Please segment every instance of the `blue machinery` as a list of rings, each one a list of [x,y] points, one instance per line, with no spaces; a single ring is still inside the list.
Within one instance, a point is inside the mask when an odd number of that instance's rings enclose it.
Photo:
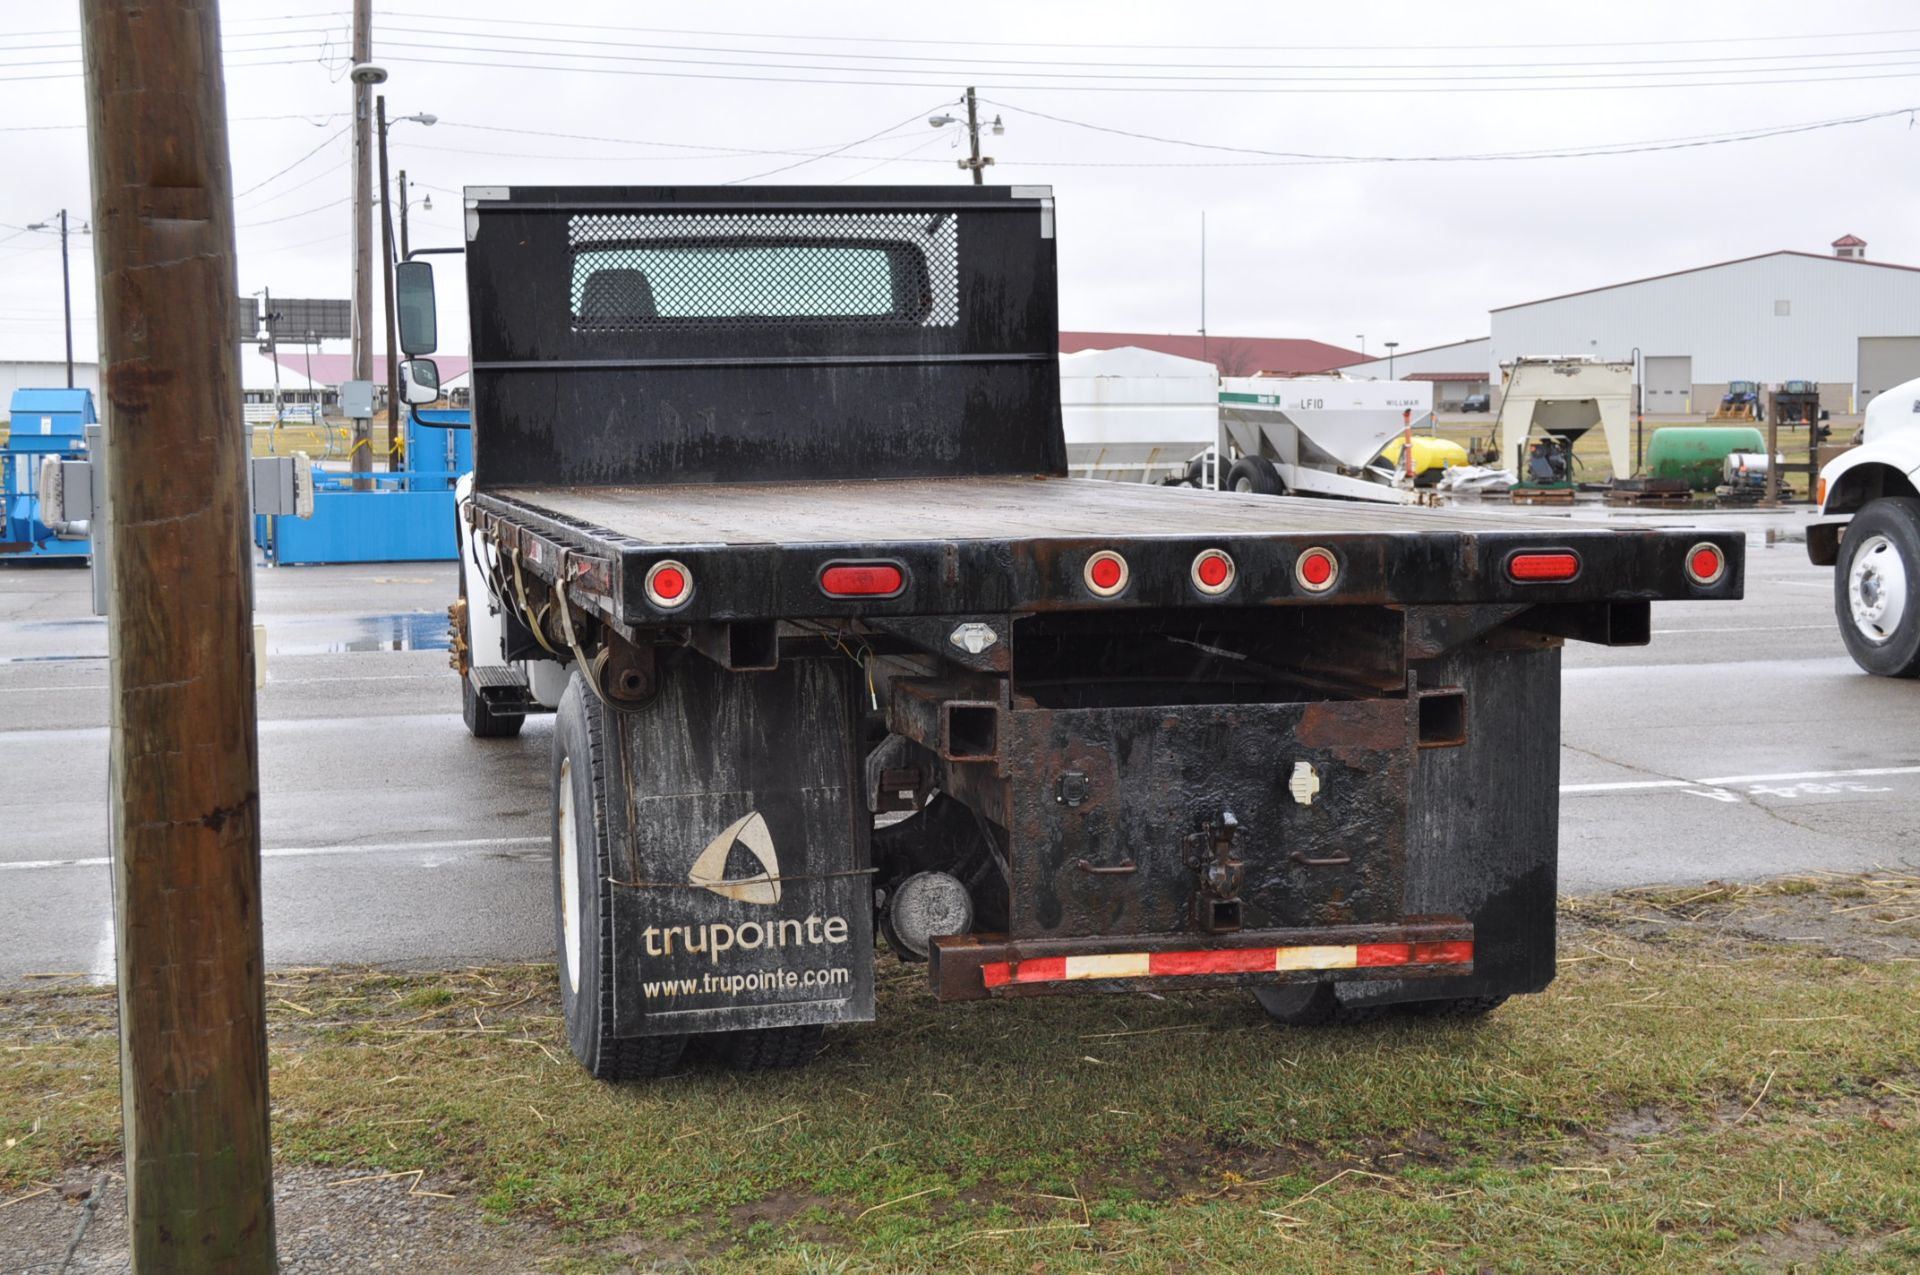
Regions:
[[[405,468],[356,476],[373,482],[374,490],[353,491],[353,473],[314,469],[314,511],[308,520],[289,515],[257,516],[255,538],[270,562],[280,565],[335,563],[456,560],[454,482],[473,466],[469,411],[422,409],[411,413],[406,431]]]
[[[84,427],[97,422],[92,394],[88,389],[16,389],[10,403],[10,435],[0,450],[0,561],[15,561],[25,558],[66,558],[83,560],[90,550],[90,529],[86,521],[56,521],[52,526],[42,521],[38,487],[40,465],[49,457],[73,460],[85,457]]]

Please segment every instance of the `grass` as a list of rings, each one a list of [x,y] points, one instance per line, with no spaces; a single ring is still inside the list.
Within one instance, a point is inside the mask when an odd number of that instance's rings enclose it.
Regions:
[[[723,1270],[1040,1270],[1607,1271],[1667,1268],[1905,1270],[1920,1264],[1920,995],[1920,879],[1882,875],[1618,896],[1567,905],[1558,982],[1474,1025],[1407,1019],[1315,1032],[1278,1031],[1237,993],[931,1006],[919,973],[883,957],[880,1021],[831,1034],[824,1057],[801,1073],[741,1077],[701,1064],[662,1084],[614,1089],[587,1080],[566,1054],[552,972],[543,966],[404,975],[372,970],[281,971],[268,985],[276,1143],[281,1161],[372,1173],[424,1169],[435,1189],[553,1227],[553,1268],[588,1272],[690,1258]],[[75,1166],[111,1160],[118,1143],[113,1001],[105,991],[50,988],[0,995],[0,1203]]]

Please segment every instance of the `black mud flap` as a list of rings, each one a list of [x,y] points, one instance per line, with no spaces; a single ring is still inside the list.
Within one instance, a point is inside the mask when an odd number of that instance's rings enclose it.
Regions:
[[[852,665],[840,657],[788,659],[773,671],[734,674],[691,654],[661,670],[659,697],[638,711],[618,713],[619,764],[627,776],[627,809],[612,812],[616,834],[624,824],[632,834],[616,837],[614,1033],[625,1036],[864,1021],[874,1018],[869,816],[862,797]]]
[[[1475,942],[1472,974],[1407,982],[1379,981],[1346,985],[1342,1000],[1372,1005],[1443,998],[1499,997],[1542,991],[1555,977],[1559,786],[1560,650],[1491,645],[1465,647],[1421,666],[1421,684],[1457,687],[1463,698],[1461,746],[1421,749],[1415,766],[1407,860],[1407,904],[1410,911],[1460,915],[1473,925]]]

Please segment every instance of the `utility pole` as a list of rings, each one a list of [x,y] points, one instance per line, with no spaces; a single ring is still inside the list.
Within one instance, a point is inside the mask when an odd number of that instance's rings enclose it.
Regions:
[[[65,335],[66,388],[74,388],[73,333],[69,254],[68,211],[63,207],[59,215],[63,285],[63,315]]]
[[[266,1275],[276,1269],[269,1129],[260,882],[258,772],[247,441],[234,419],[241,397],[236,330],[237,278],[221,52],[215,0],[83,0],[81,12],[92,178],[109,508],[110,779],[128,1224],[133,1270],[142,1275]]]
[[[398,170],[399,210],[399,237],[400,259],[405,261],[409,252],[408,227],[408,213],[409,209],[406,170]]]
[[[277,432],[281,422],[282,399],[275,320],[276,316],[272,308],[270,288],[262,288],[264,316],[268,338],[269,357],[273,365],[274,383],[274,419],[270,437],[277,441]]]
[[[372,81],[355,75],[353,93],[353,163],[354,167],[353,236],[354,256],[351,360],[353,380],[372,380],[372,296],[371,292],[372,248],[368,233],[371,214],[372,182]],[[353,0],[352,59],[357,67],[371,62],[371,0]],[[350,469],[357,475],[371,472],[371,421],[355,420],[350,451]],[[358,477],[354,483],[355,490],[371,490],[371,481]]]
[[[977,186],[983,184],[983,168],[994,164],[992,156],[982,156],[980,149],[980,129],[975,88],[970,85],[965,92],[964,101],[967,109],[966,122],[970,153],[969,158],[955,161],[958,167],[971,171],[972,183]],[[937,128],[960,122],[955,117],[944,113],[929,117],[928,123]],[[994,134],[998,135],[1004,132],[1004,126],[997,115],[990,126]]]
[[[1200,334],[1202,338],[1202,362],[1210,362],[1207,343],[1207,312],[1206,211],[1202,209],[1200,224]]]
[[[74,388],[73,343],[73,333],[69,252],[69,231],[68,210],[62,208],[58,215],[63,285],[63,311],[65,334],[66,374],[67,388]],[[51,228],[47,222],[37,222],[27,225],[27,230],[42,230]]]
[[[976,94],[974,86],[969,86],[966,90],[965,98],[967,111],[967,123],[971,154],[969,165],[972,175],[972,183],[977,186],[983,184],[983,163],[980,151],[979,124],[977,114]]]
[[[383,93],[377,100],[378,153],[381,196],[381,270],[384,300],[388,437],[388,469],[393,470],[400,451],[399,372],[393,272],[394,222],[392,214],[392,187],[389,177],[385,101]]]

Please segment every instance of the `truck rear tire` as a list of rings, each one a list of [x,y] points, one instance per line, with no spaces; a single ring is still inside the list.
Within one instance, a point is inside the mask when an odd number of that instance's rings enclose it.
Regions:
[[[510,738],[518,735],[525,720],[525,711],[503,711],[493,706],[474,686],[470,677],[462,675],[462,697],[463,719],[471,735],[477,738]]]
[[[1228,474],[1227,489],[1234,492],[1270,495],[1285,495],[1286,487],[1273,464],[1264,458],[1256,456],[1246,456],[1235,462]]]
[[[743,1030],[716,1034],[710,1038],[712,1047],[727,1066],[736,1071],[749,1072],[798,1068],[810,1062],[821,1048],[824,1028],[819,1024]]]
[[[598,1079],[613,1082],[652,1079],[669,1074],[678,1064],[688,1041],[685,1034],[622,1038],[609,1034],[614,1014],[614,955],[609,804],[610,757],[607,742],[606,709],[575,670],[557,709],[552,770],[555,928],[563,1012],[570,1049],[588,1072]]]
[[[1879,676],[1909,678],[1920,676],[1920,498],[1885,497],[1869,502],[1846,528],[1835,570],[1835,608],[1841,634],[1852,658],[1863,670]]]
[[[1330,981],[1306,984],[1295,983],[1257,986],[1252,989],[1256,999],[1271,1019],[1280,1025],[1292,1027],[1318,1027],[1333,1024],[1340,1012],[1337,990]]]
[[[1504,1004],[1509,998],[1504,995],[1493,996],[1459,997],[1411,1002],[1404,1007],[1421,1016],[1437,1018],[1472,1019],[1483,1017]]]

